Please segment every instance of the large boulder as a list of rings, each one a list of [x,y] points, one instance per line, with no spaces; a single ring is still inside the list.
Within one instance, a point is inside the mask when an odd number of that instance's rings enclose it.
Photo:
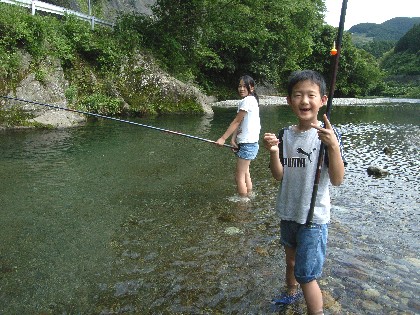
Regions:
[[[65,91],[68,87],[68,82],[64,77],[64,73],[59,60],[51,58],[47,58],[40,63],[37,70],[37,75],[33,72],[29,71],[30,55],[24,55],[22,59],[22,73],[26,74],[16,88],[14,92],[9,92],[7,96],[9,97],[67,108],[67,101],[65,95]],[[4,109],[10,109],[11,107],[18,106],[20,110],[31,114],[35,117],[28,121],[30,123],[45,125],[56,128],[63,128],[77,125],[84,121],[86,118],[76,113],[52,109],[46,106],[38,105],[31,103],[10,100],[4,103]]]

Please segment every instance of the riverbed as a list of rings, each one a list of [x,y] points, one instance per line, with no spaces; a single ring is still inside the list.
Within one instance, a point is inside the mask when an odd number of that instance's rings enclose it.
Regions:
[[[304,302],[285,308],[272,306],[268,301],[282,291],[284,283],[284,255],[279,243],[279,221],[274,210],[278,183],[272,179],[268,169],[268,154],[262,149],[251,167],[256,196],[250,203],[231,202],[235,193],[234,174],[235,157],[228,148],[220,148],[208,143],[127,124],[101,120],[91,120],[84,126],[61,130],[35,130],[1,131],[0,136],[0,199],[2,218],[0,222],[0,314],[305,314]],[[420,314],[419,293],[419,187],[419,103],[388,103],[371,106],[338,106],[333,108],[332,121],[342,133],[348,165],[343,185],[331,188],[333,205],[327,259],[320,283],[325,299],[325,314]],[[234,108],[214,107],[214,116],[140,118],[137,122],[215,140],[223,133],[236,113]],[[296,122],[288,106],[261,106],[263,131],[277,132],[281,128]],[[373,165],[386,169],[390,174],[379,178],[368,176],[366,169]]]

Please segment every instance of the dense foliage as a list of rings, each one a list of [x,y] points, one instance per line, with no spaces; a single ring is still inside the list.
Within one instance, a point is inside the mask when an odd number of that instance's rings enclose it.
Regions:
[[[89,24],[72,16],[66,16],[59,19],[53,16],[31,15],[27,9],[0,3],[0,93],[4,94],[15,89],[22,79],[33,73],[40,83],[44,83],[50,70],[48,61],[58,60],[63,68],[69,86],[64,95],[72,106],[77,106],[81,109],[106,114],[147,114],[181,112],[195,113],[203,110],[194,95],[173,89],[174,93],[168,93],[159,82],[160,76],[152,69],[153,59],[141,63],[138,59],[141,39],[139,32],[133,32],[129,26],[119,25],[114,30],[106,27],[96,27],[93,32]]]
[[[122,61],[137,51],[150,52],[158,61],[161,67],[183,81],[197,84],[208,93],[225,97],[234,95],[238,77],[245,73],[252,75],[260,86],[265,85],[278,88],[279,93],[284,93],[283,85],[291,71],[306,68],[316,69],[330,79],[332,59],[329,52],[336,37],[337,29],[323,23],[324,0],[283,1],[273,0],[189,0],[157,0],[152,16],[133,14],[121,15],[114,30],[99,28],[91,31],[88,23],[80,22],[69,16],[62,19],[46,16],[31,16],[27,11],[3,4],[0,15],[0,91],[8,85],[9,89],[20,80],[21,52],[26,51],[35,59],[32,69],[41,80],[43,75],[41,61],[51,54],[60,59],[66,71],[67,79],[78,83],[65,93],[70,100],[78,95],[90,95],[89,104],[96,103],[91,98],[96,96],[98,106],[104,103],[113,104],[108,112],[119,111],[117,102],[109,99],[112,82],[109,78],[117,77]],[[369,49],[360,49],[353,44],[349,33],[345,33],[342,49],[335,95],[344,97],[379,95],[384,88],[383,75],[373,54],[369,53]],[[93,85],[90,78],[91,69],[101,74],[103,81]],[[385,45],[382,52],[390,47]],[[79,99],[81,104],[87,103]]]
[[[396,96],[403,96],[416,98],[420,97],[420,89],[419,85],[420,77],[420,23],[411,29],[396,43],[395,48],[386,53],[381,59],[380,66],[386,71],[389,76],[387,88],[384,92],[385,95]]]
[[[393,41],[382,41],[375,40],[371,41],[368,41],[362,44],[357,45],[355,42],[356,47],[360,48],[366,51],[371,54],[377,59],[381,58],[385,53],[391,50],[395,46],[395,42]],[[354,38],[354,36],[351,37]]]
[[[280,92],[284,92],[283,87],[286,80],[291,71],[306,68],[316,69],[328,76],[331,62],[329,52],[336,37],[336,30],[323,23],[324,2],[320,0],[285,1],[269,0],[240,1],[236,0],[193,0],[189,1],[173,0],[158,0],[153,8],[154,18],[145,15],[123,16],[119,22],[142,35],[142,45],[158,57],[164,67],[173,74],[184,80],[194,81],[212,94],[223,94],[225,88],[233,89],[239,76],[247,72],[260,83],[277,87]],[[350,37],[346,36],[344,43],[346,47],[342,51],[344,68],[351,72],[340,74],[343,78],[337,85],[341,95],[346,96],[367,95],[380,86],[380,72],[376,62],[370,55],[359,51],[352,45]],[[348,77],[364,79],[359,83],[358,81],[346,82]]]
[[[416,25],[403,36],[396,44],[394,49],[385,55],[381,62],[381,66],[388,71],[388,73],[395,75],[399,74],[410,75],[420,75],[420,57],[419,59],[420,51],[420,24]]]
[[[411,28],[397,43],[395,46],[395,51],[396,53],[401,52],[407,52],[416,54],[416,53],[420,52],[420,23]]]
[[[379,68],[376,59],[370,54],[361,49],[356,48],[353,44],[349,33],[344,33],[342,49],[337,77],[335,96],[340,97],[378,95],[383,87],[382,79],[383,75]],[[314,33],[314,36],[319,39],[314,47],[311,55],[299,65],[303,68],[310,68],[323,73],[328,81],[331,77],[332,71],[332,59],[329,54],[331,47],[331,39],[336,35],[336,29],[330,26],[324,26],[318,33]]]
[[[380,24],[372,23],[362,23],[352,26],[349,30],[350,33],[357,34],[363,34],[367,37],[373,39],[377,41],[397,41],[410,29],[416,24],[420,24],[420,17],[397,17],[384,22]]]
[[[352,35],[352,39],[356,46],[372,54],[376,59],[381,60],[380,64],[381,68],[389,74],[407,75],[416,74],[420,71],[418,63],[419,58],[414,55],[419,50],[420,40],[419,42],[420,35],[419,30],[420,18],[397,17],[389,20],[381,24],[369,23],[362,23],[351,27],[349,31]]]
[[[286,71],[296,68],[296,63],[307,55],[312,41],[309,32],[319,24],[322,1],[318,1],[318,8],[308,1],[283,3],[280,5],[278,1],[235,1],[229,0],[207,1],[199,0],[187,1],[159,0],[153,9],[155,18],[145,16],[127,17],[135,22],[135,28],[143,37],[143,45],[152,50],[154,55],[158,57],[166,69],[184,80],[194,80],[208,89],[217,86],[232,86],[240,75],[246,72],[256,77],[267,79],[274,82]],[[299,41],[294,40],[299,32],[301,36]]]
[[[109,28],[97,28],[92,32],[88,23],[82,22],[74,17],[68,16],[61,20],[51,16],[29,15],[26,9],[8,5],[1,4],[0,17],[0,75],[3,84],[10,83],[16,83],[19,79],[22,58],[22,51],[29,53],[34,60],[31,71],[42,71],[38,64],[48,56],[58,57],[65,69],[74,69],[82,60],[89,66],[104,72],[112,72],[116,70],[125,56],[127,50],[132,49],[133,45],[137,46],[140,42],[137,34],[125,34],[131,38],[128,42],[125,37],[117,37]]]

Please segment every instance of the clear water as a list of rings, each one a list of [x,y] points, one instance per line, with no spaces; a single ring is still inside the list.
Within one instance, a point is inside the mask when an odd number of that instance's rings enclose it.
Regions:
[[[279,222],[273,210],[277,187],[268,170],[268,154],[262,149],[256,161],[251,164],[256,197],[252,202],[244,204],[228,201],[236,193],[233,177],[235,158],[229,149],[216,147],[212,144],[127,124],[99,120],[75,129],[46,131],[9,131],[0,133],[0,314],[305,314],[304,302],[284,309],[271,306],[269,300],[282,290],[284,282],[284,255],[279,243]],[[332,188],[333,207],[327,260],[320,284],[325,296],[326,314],[420,314],[419,199],[419,103],[367,107],[337,107],[333,109],[333,122],[342,131],[348,163],[344,185]],[[235,114],[233,109],[216,109],[214,117],[166,117],[136,120],[141,123],[178,131],[209,139],[218,139]],[[263,131],[277,132],[281,127],[294,123],[293,115],[286,106],[261,108]],[[367,176],[366,168],[372,165],[386,169],[391,174],[382,178]],[[393,149],[390,156],[383,152],[384,146]]]

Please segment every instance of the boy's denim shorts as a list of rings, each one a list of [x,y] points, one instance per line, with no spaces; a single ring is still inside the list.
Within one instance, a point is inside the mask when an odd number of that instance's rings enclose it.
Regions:
[[[258,153],[259,149],[259,144],[257,143],[241,143],[239,144],[238,145],[239,149],[238,150],[236,153],[237,157],[247,160],[254,160],[256,157]]]
[[[285,246],[297,249],[296,250],[294,273],[296,279],[298,283],[303,284],[307,283],[320,277],[322,273],[322,270],[326,255],[326,251],[328,232],[328,224],[312,224],[308,227],[304,224],[299,224],[292,221],[281,220],[281,243]]]

